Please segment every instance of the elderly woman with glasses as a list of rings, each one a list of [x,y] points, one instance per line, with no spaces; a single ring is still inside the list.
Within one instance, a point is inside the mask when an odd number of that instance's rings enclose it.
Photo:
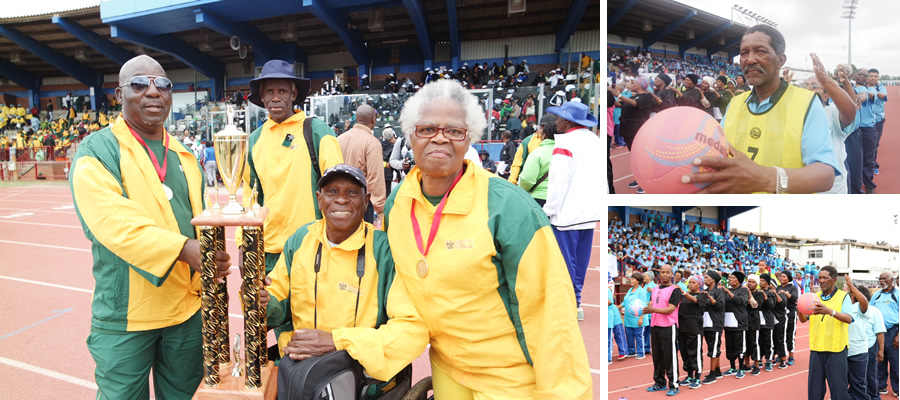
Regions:
[[[581,399],[593,396],[587,356],[574,311],[575,302],[565,264],[545,214],[524,191],[464,158],[471,143],[481,137],[486,125],[485,113],[476,98],[455,82],[442,80],[426,86],[407,101],[400,116],[402,131],[412,148],[416,166],[385,204],[385,225],[394,255],[397,273],[429,330],[434,391],[438,399],[483,398],[489,399],[550,398]]]

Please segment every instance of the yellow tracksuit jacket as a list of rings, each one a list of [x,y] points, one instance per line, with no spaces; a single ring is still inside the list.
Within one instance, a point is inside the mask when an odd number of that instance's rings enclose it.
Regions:
[[[414,203],[423,238],[426,242],[434,208],[421,192],[421,172],[415,167],[385,205],[385,224],[392,249],[398,278],[404,283],[410,297],[429,329],[431,346],[430,357],[433,365],[464,386],[487,393],[547,399],[589,399],[592,395],[590,370],[584,344],[576,318],[576,305],[568,272],[546,215],[526,192],[467,160],[465,173],[449,196],[436,238],[427,256],[429,271],[425,278],[418,277],[416,266],[421,257],[413,234],[410,210]]]
[[[386,233],[377,230],[370,223],[363,223],[351,237],[334,247],[328,243],[325,233],[326,220],[319,220],[298,229],[286,242],[281,257],[270,274],[273,283],[266,288],[270,293],[270,301],[267,309],[269,326],[279,326],[289,317],[295,329],[319,329],[331,332],[337,350],[345,349],[366,368],[368,374],[382,381],[388,381],[421,354],[428,342],[428,332],[400,281],[394,279],[394,265]],[[365,273],[361,279],[357,276],[356,269],[358,252],[365,242]],[[292,331],[282,333],[278,340],[279,350],[283,349],[292,336]],[[319,273],[315,273],[315,258],[319,244],[323,247]],[[357,293],[359,302],[356,309]]]
[[[182,323],[194,315],[200,307],[200,275],[192,273],[188,264],[176,260],[187,238],[181,234],[178,223],[152,163],[143,146],[133,136],[122,120],[115,128],[107,128],[88,136],[78,148],[72,167],[71,186],[77,213],[87,237],[92,243],[95,286],[92,303],[92,327],[118,331],[139,331],[168,327]],[[171,138],[168,149],[176,152],[186,178],[193,215],[198,215],[203,210],[202,189],[204,183],[198,162],[191,151],[176,139]]]

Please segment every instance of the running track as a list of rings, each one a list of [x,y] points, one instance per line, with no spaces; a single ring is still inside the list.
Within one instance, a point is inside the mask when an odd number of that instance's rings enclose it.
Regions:
[[[4,299],[0,311],[0,399],[93,399],[96,393],[93,371],[95,365],[85,344],[90,328],[90,301],[94,283],[91,271],[90,243],[86,239],[76,216],[68,187],[60,185],[37,185],[22,187],[0,187],[0,291]],[[594,399],[602,396],[601,375],[606,371],[601,365],[605,350],[602,342],[601,319],[605,314],[600,308],[599,293],[604,286],[600,276],[600,257],[594,253],[586,280],[583,298],[586,317],[581,326],[590,362]],[[239,296],[231,296],[230,311],[230,333],[243,332],[243,322],[240,312]],[[414,362],[414,381],[430,375],[427,351]],[[237,254],[232,230],[227,230],[227,248],[234,259]],[[234,273],[228,281],[230,294],[238,293],[239,281]],[[597,229],[594,241],[595,250],[603,244],[604,230]],[[227,199],[225,194],[220,194],[220,204]],[[274,336],[270,333],[269,343],[274,343]]]
[[[755,398],[763,392],[774,394],[780,399],[806,399],[809,358],[808,324],[798,324],[795,345],[795,364],[785,369],[774,368],[771,372],[762,371],[759,376],[750,376],[749,371],[743,379],[737,379],[733,376],[721,378],[716,383],[705,385],[697,389],[681,387],[678,395],[673,397],[680,400],[691,399],[742,399]],[[627,358],[621,361],[615,360],[618,352],[616,347],[613,365],[608,365],[609,387],[608,398],[614,400],[625,398],[629,400],[644,399],[661,399],[668,398],[664,392],[648,393],[645,388],[653,385],[653,366],[650,354],[644,359]],[[725,347],[723,343],[720,365],[723,372],[729,368],[728,360],[724,357]],[[679,367],[680,379],[686,378],[679,352]],[[708,372],[710,358],[704,357],[704,378]],[[897,399],[892,395],[881,395],[882,399]],[[705,357],[707,346],[704,341],[703,352]]]
[[[877,186],[875,194],[900,194],[900,158],[893,156],[893,149],[900,148],[900,100],[900,86],[888,86],[889,101],[886,102],[886,122],[882,138],[879,147],[882,151],[879,154],[878,161],[881,167],[879,175],[875,175],[874,180]],[[617,149],[613,149],[610,155],[613,166],[615,190],[617,194],[635,194],[637,189],[631,189],[626,186],[634,180],[630,163],[630,154],[625,146]]]

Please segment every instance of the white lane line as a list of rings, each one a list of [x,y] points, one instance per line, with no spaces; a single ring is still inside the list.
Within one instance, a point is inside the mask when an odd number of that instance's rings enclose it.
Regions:
[[[0,207],[0,210],[8,210],[21,211],[42,212],[46,212],[60,214],[77,214],[73,211],[61,211],[57,210],[37,209],[26,209],[16,208]]]
[[[26,283],[28,283],[45,286],[75,291],[87,293],[92,293],[92,290],[85,289],[69,286],[50,283],[31,280],[20,278],[5,276],[0,275],[0,279],[4,279]]]
[[[628,178],[633,177],[633,174],[629,174],[629,175],[614,180],[614,183]]]
[[[14,241],[0,240],[0,243],[6,243],[13,244],[26,245],[40,247],[52,248],[64,250],[68,250],[84,252],[91,252],[91,249],[76,248],[59,246],[40,244],[31,243]]]
[[[592,367],[591,372],[592,374],[596,374],[598,375],[603,374],[601,373],[603,372],[598,369],[593,369]]]
[[[0,223],[10,223],[23,224],[41,226],[54,227],[65,228],[82,229],[82,226],[72,225],[64,225],[58,224],[40,223],[32,222],[16,221],[0,220]]]
[[[630,154],[630,152],[626,152],[624,153],[623,153],[615,155],[608,157],[611,158],[609,159],[614,158]]]
[[[94,382],[78,378],[65,374],[26,363],[3,357],[0,357],[0,364],[4,364],[9,366],[55,379],[96,391],[98,388]]]
[[[2,197],[0,197],[0,200],[6,199],[26,192],[22,191],[22,192],[12,193]]]
[[[774,379],[770,379],[760,383],[748,386],[743,387],[739,389],[729,392],[720,394],[715,396],[706,398],[705,400],[713,399],[735,393],[744,390],[768,384],[772,382],[780,380],[801,374],[804,374],[808,372],[808,369],[802,371],[791,374]]]
[[[37,281],[20,278],[5,276],[0,275],[0,279],[4,279],[26,283],[29,283],[38,285],[51,287],[68,290],[87,293],[93,293],[93,291],[91,290],[69,286]],[[230,317],[239,319],[243,319],[243,316],[240,314],[229,313]]]
[[[0,201],[17,202],[39,203],[47,203],[61,205],[66,205],[66,203],[59,201],[52,201],[30,200],[22,200],[10,199],[2,198]]]
[[[592,307],[597,308],[601,308],[601,306],[599,305],[583,303],[581,303],[581,306]]]

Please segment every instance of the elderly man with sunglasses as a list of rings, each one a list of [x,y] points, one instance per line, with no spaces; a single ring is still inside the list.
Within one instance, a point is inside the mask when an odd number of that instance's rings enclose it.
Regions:
[[[196,230],[189,221],[203,210],[203,177],[195,155],[165,130],[164,123],[171,107],[172,83],[159,63],[143,54],[130,60],[121,67],[116,98],[122,105],[122,113],[115,124],[90,135],[79,146],[72,165],[71,188],[77,212],[86,236],[92,243],[94,286],[92,306],[91,332],[86,343],[96,363],[95,374],[99,399],[149,398],[149,375],[152,368],[156,398],[189,399],[196,390],[202,378],[199,279],[201,256]],[[227,252],[217,251],[218,276],[227,276],[231,264]]]

